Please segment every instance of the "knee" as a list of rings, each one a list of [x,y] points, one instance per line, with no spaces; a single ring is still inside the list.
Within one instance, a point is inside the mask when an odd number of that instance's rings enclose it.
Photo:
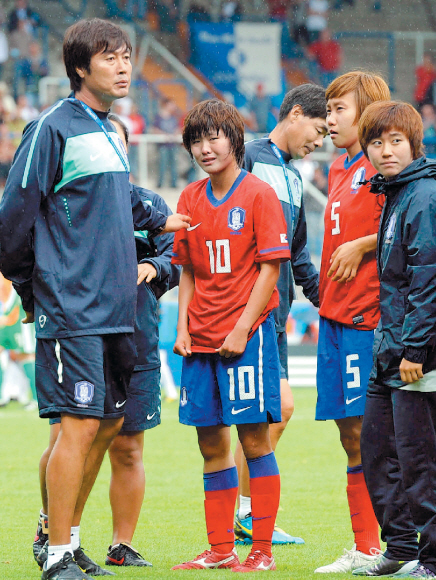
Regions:
[[[134,469],[138,464],[142,464],[142,451],[131,437],[123,435],[118,435],[112,442],[108,451],[111,465],[114,469],[119,468],[130,469]]]
[[[341,432],[340,437],[341,443],[348,457],[360,454],[360,430],[349,430],[345,432]]]
[[[221,444],[214,444],[209,441],[207,442],[199,442],[200,451],[205,462],[214,460],[223,459],[228,455],[229,451],[228,446]]]

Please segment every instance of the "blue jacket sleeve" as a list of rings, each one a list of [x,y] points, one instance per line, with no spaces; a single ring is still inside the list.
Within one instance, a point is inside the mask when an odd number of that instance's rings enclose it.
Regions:
[[[319,307],[319,274],[311,260],[311,256],[307,247],[307,229],[303,199],[302,197],[298,221],[293,238],[291,248],[291,262],[295,283],[303,288],[303,293],[315,307]]]
[[[406,297],[406,314],[403,324],[402,340],[405,348],[403,357],[411,362],[422,363],[426,361],[428,348],[435,345],[436,339],[435,329],[436,325],[436,286],[435,282],[436,266],[436,186],[428,180],[422,180],[423,184],[417,192],[408,209],[405,218],[403,236],[403,245],[406,249],[407,271],[407,277],[410,283]]]
[[[25,128],[21,143],[16,153],[6,184],[0,207],[0,270],[4,276],[12,281],[22,301],[24,310],[33,312],[32,276],[34,265],[33,234],[35,222],[47,197],[53,190],[59,172],[62,140],[56,129],[42,118],[32,122]]]
[[[134,226],[134,230],[147,230],[152,237],[160,232],[165,227],[167,216],[154,207],[147,204],[143,204],[141,200],[138,191],[132,184],[130,190],[131,196],[132,210]]]
[[[150,285],[155,295],[158,299],[170,289],[178,285],[180,275],[181,267],[171,263],[174,238],[174,233],[169,233],[158,236],[153,240],[156,247],[156,256],[144,258],[140,263],[150,263],[155,267],[157,274],[156,278],[151,281]],[[172,214],[171,210],[162,198],[158,195],[151,192],[153,205],[155,209],[165,215],[165,218]],[[148,203],[144,203],[144,206],[150,207]]]

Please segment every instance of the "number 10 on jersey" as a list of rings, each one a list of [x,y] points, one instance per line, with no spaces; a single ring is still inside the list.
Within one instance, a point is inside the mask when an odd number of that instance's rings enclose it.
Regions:
[[[230,246],[229,239],[224,239],[222,240],[216,240],[214,245],[214,241],[205,241],[207,247],[209,252],[210,270],[212,274],[227,273],[231,273]]]

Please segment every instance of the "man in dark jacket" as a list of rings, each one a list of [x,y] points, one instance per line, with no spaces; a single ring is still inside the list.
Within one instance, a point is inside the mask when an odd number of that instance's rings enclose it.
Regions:
[[[382,539],[387,540],[388,548],[381,558],[391,561],[393,574],[405,560],[411,563],[401,576],[415,578],[436,578],[436,279],[436,163],[422,156],[423,125],[418,112],[410,104],[386,101],[373,104],[367,108],[359,123],[359,139],[363,150],[379,173],[370,180],[374,194],[383,193],[386,197],[378,235],[377,259],[380,282],[380,301],[381,319],[376,331],[374,345],[374,362],[367,399],[362,431],[362,457],[365,477],[375,512],[382,529]],[[402,545],[402,553],[390,553],[389,541],[395,535],[397,546]],[[416,530],[421,533],[418,547]],[[419,562],[412,564],[417,554]],[[361,575],[370,575],[360,571],[354,571]]]

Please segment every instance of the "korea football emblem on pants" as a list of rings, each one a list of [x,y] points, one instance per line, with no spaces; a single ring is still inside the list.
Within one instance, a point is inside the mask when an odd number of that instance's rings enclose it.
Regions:
[[[80,407],[86,405],[92,401],[94,394],[94,385],[86,381],[81,381],[75,384],[75,399],[79,404]]]
[[[236,232],[244,227],[246,211],[239,207],[234,207],[229,211],[228,216],[228,227]]]

